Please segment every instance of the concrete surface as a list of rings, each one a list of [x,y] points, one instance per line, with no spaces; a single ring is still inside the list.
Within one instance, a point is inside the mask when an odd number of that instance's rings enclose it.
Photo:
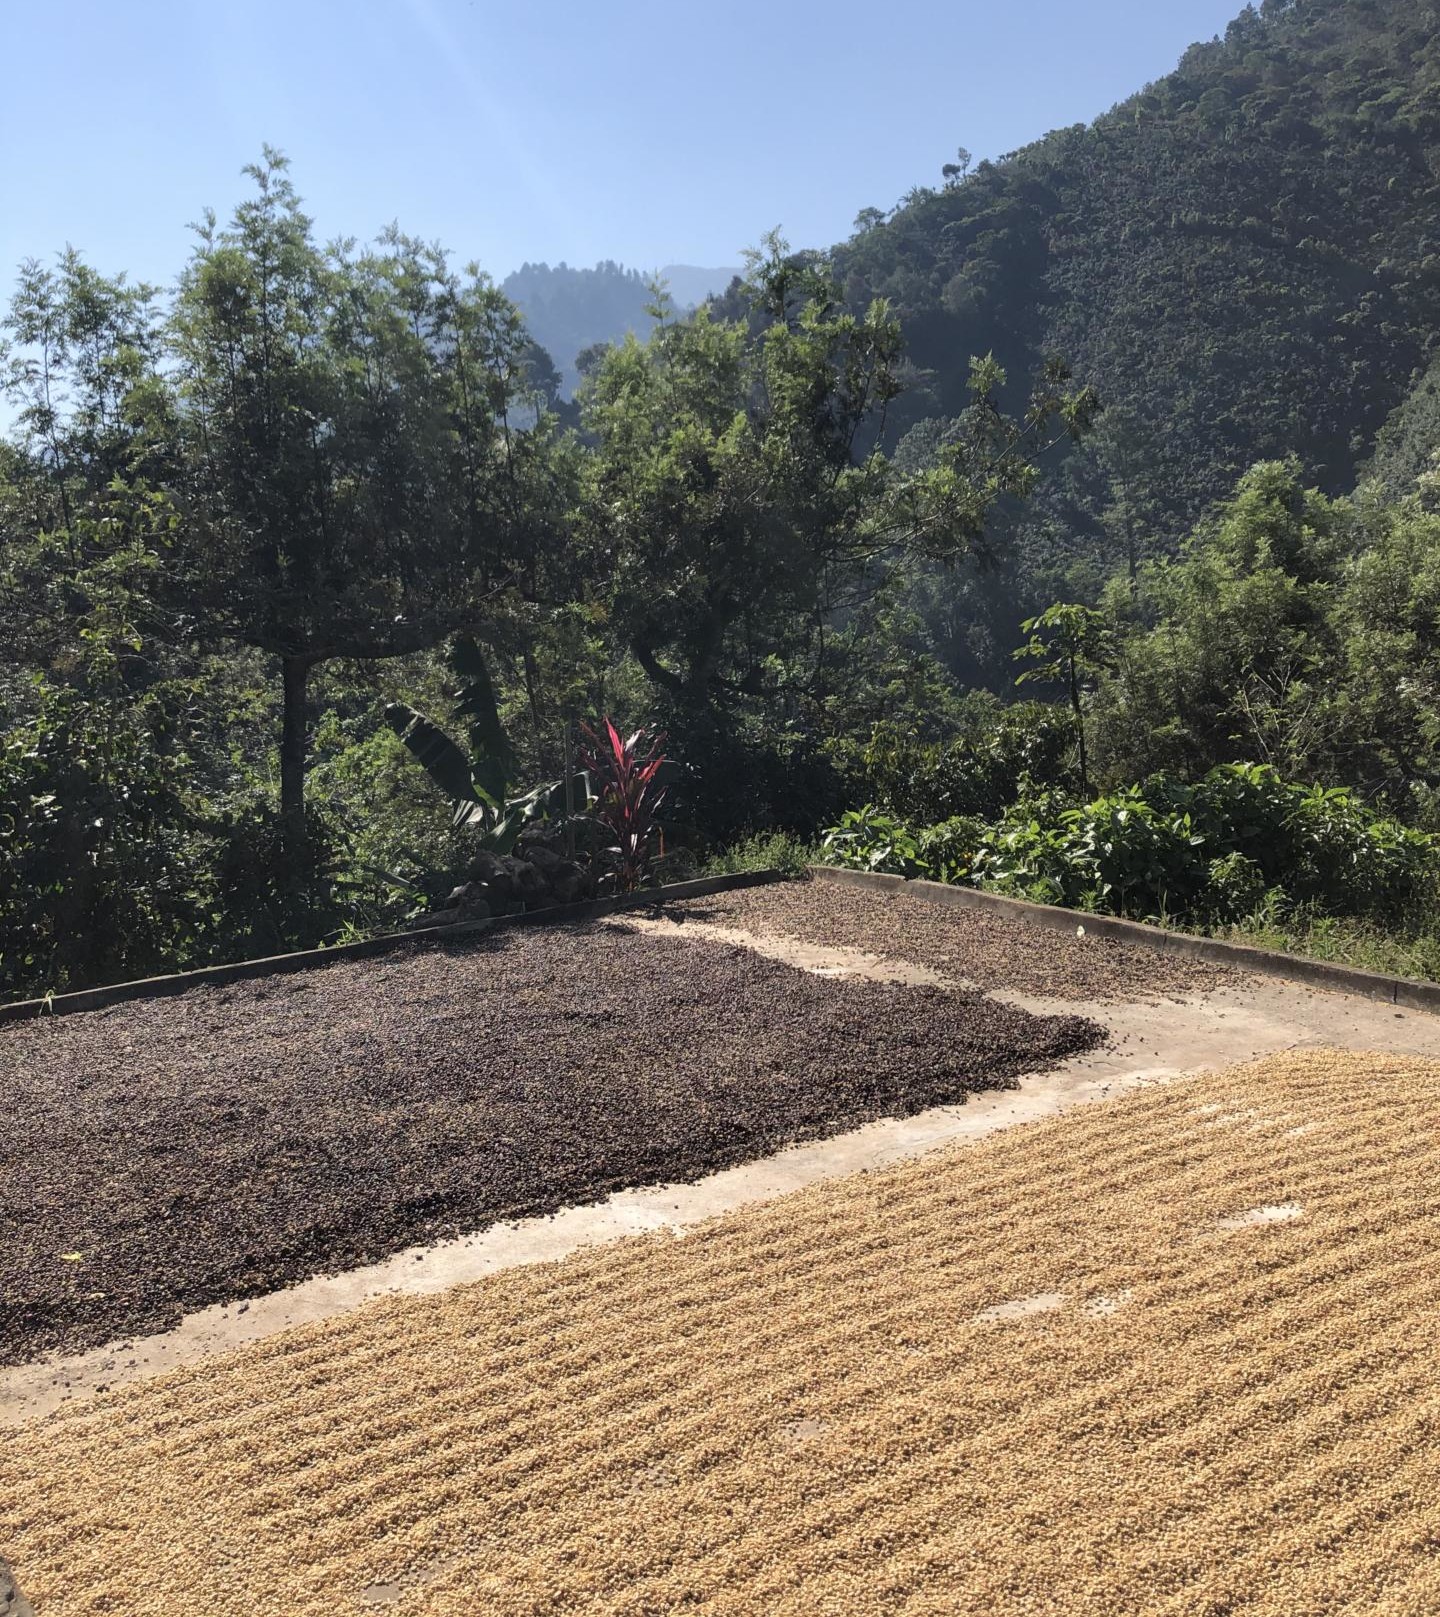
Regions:
[[[693,1183],[625,1191],[598,1203],[397,1254],[385,1262],[332,1277],[320,1277],[259,1299],[197,1311],[170,1332],[77,1355],[0,1370],[0,1426],[15,1426],[101,1389],[148,1376],[298,1324],[344,1313],[382,1294],[434,1292],[508,1267],[557,1259],[584,1247],[630,1235],[667,1229],[679,1236],[701,1221],[824,1179],[876,1168],[1134,1089],[1301,1046],[1405,1052],[1440,1058],[1440,1017],[1367,999],[1266,979],[1186,999],[1148,1004],[1048,1001],[1002,992],[994,996],[1039,1013],[1086,1015],[1110,1028],[1110,1043],[1098,1051],[1022,1080],[1019,1089],[985,1093],[902,1120],[881,1120],[835,1138],[804,1144]],[[810,971],[945,984],[925,966],[796,940],[760,939],[731,929],[633,918],[626,923],[690,938],[759,948]]]
[[[9,1568],[3,1559],[0,1559],[0,1617],[35,1617],[33,1607],[20,1591]]]

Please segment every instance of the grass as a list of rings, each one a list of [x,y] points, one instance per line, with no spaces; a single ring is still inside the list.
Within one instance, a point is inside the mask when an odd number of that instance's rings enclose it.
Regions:
[[[1281,952],[1414,979],[1440,982],[1440,934],[1422,927],[1389,929],[1372,921],[1350,918],[1298,915],[1280,919],[1262,912],[1237,925],[1210,928],[1207,935]]]

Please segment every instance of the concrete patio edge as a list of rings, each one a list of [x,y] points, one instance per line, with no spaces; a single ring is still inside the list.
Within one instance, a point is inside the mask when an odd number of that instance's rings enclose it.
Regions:
[[[33,1607],[20,1591],[12,1573],[3,1558],[0,1558],[0,1617],[34,1617]]]
[[[783,871],[765,870],[697,879],[581,903],[536,910],[524,914],[385,934],[348,944],[236,962],[39,998],[0,1003],[0,1024],[38,1017],[89,1011],[132,1000],[176,994],[195,988],[312,969],[342,960],[377,956],[408,945],[422,945],[515,926],[590,920],[629,909],[642,908],[783,880]]]
[[[1087,937],[1108,938],[1174,955],[1184,955],[1254,973],[1388,1002],[1400,1007],[1440,1014],[1440,984],[1404,978],[1172,930],[1136,921],[1035,903],[972,888],[828,866],[810,866],[814,878],[891,894],[903,889],[908,895],[935,905],[983,910],[1072,935],[1082,927]]]

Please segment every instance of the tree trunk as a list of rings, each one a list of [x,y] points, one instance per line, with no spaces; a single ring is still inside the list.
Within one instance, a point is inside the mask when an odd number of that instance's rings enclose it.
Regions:
[[[307,710],[308,681],[313,663],[306,658],[286,656],[282,658],[283,704],[282,734],[280,752],[281,776],[281,812],[284,837],[291,853],[297,853],[303,845],[305,828],[305,793]]]
[[[1071,657],[1069,663],[1069,682],[1071,703],[1075,721],[1078,741],[1080,782],[1082,799],[1088,802],[1089,794],[1087,748],[1082,703],[1076,659]]]

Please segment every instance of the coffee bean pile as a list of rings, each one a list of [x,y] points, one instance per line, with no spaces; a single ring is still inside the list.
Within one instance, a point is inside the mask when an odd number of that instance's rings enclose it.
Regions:
[[[1234,1072],[1179,1081],[737,1211],[688,1233],[616,1242],[426,1297],[397,1297],[114,1392],[7,1435],[0,1493],[0,1541],[41,1617],[361,1617],[562,1617],[1424,1617],[1440,1612],[1440,1217],[1440,1064],[1401,1057],[1299,1050]]]
[[[1083,934],[1086,917],[1077,913],[1075,934],[1067,934],[984,910],[936,905],[897,889],[891,893],[855,888],[821,878],[720,893],[676,907],[675,912],[732,928],[792,936],[823,945],[856,948],[897,960],[912,961],[986,990],[1007,989],[1038,997],[1071,1000],[1131,1001],[1181,997],[1240,980],[1232,969]]]
[[[0,1028],[0,1363],[22,1362],[50,1349],[76,1349],[169,1326],[187,1310],[377,1260],[409,1245],[598,1199],[621,1187],[687,1179],[881,1116],[902,1115],[993,1087],[1097,1045],[1104,1031],[1081,1018],[1037,1018],[974,994],[820,979],[738,948],[641,937],[611,923],[516,931],[86,1013]]]

